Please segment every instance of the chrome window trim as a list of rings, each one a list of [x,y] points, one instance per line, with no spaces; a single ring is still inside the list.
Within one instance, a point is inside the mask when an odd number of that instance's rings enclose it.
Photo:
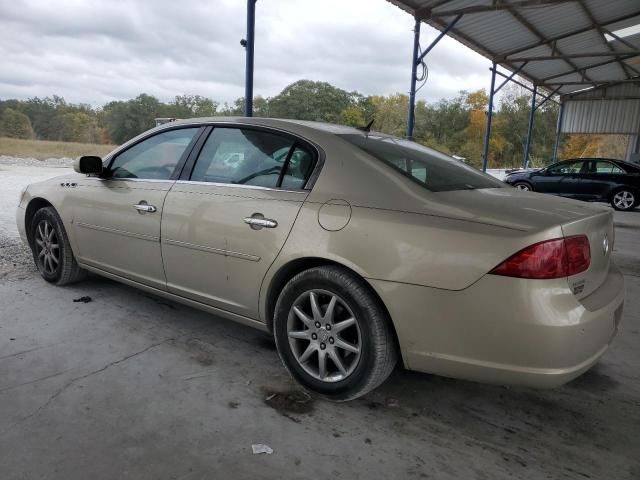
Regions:
[[[307,194],[310,192],[307,190],[290,190],[278,188],[266,187],[253,185],[235,184],[230,183],[210,182],[199,181],[183,180],[177,180],[175,184],[187,184],[207,186],[236,188],[245,189],[265,191],[269,191],[289,193],[302,194]]]
[[[171,184],[175,183],[175,180],[155,179],[126,178],[103,178],[92,176],[88,176],[83,180],[91,180],[101,182],[124,182],[122,181],[131,182],[135,182],[156,183],[171,183]]]
[[[316,156],[316,160],[314,168],[305,184],[300,190],[300,192],[310,191],[319,177],[325,161],[325,154],[323,149],[313,141],[297,133],[277,127],[264,125],[243,121],[223,121],[209,120],[207,121],[200,121],[186,122],[177,124],[172,122],[164,124],[142,133],[117,148],[104,157],[103,161],[103,165],[110,166],[113,159],[128,148],[166,130],[207,126],[216,127],[251,127],[260,130],[271,131],[275,133],[285,134],[298,139],[315,150]]]
[[[110,181],[118,182],[127,181],[134,182],[138,182],[161,183],[175,183],[175,180],[159,179],[151,179],[131,178],[106,178],[102,179],[97,179],[104,182],[112,182]]]

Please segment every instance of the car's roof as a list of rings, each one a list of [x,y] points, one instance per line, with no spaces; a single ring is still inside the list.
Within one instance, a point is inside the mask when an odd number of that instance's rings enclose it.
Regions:
[[[311,121],[291,119],[256,117],[202,117],[198,118],[182,119],[167,123],[162,125],[167,127],[174,125],[188,123],[188,124],[197,123],[236,123],[241,124],[273,126],[274,123],[282,124],[283,128],[287,124],[298,125],[313,129],[335,134],[362,134],[362,131],[356,128],[348,126],[316,121]]]
[[[582,158],[575,158],[563,160],[557,163],[571,162],[576,161],[599,160],[612,162],[617,164],[626,166],[636,170],[640,169],[640,165],[629,162],[623,160],[603,157],[586,157]]]

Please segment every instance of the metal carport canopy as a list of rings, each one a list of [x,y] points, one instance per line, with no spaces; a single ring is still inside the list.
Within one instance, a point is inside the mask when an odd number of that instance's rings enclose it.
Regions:
[[[640,81],[640,37],[638,33],[629,35],[619,30],[640,25],[640,0],[396,0],[388,0],[420,20],[442,32],[458,15],[464,14],[448,32],[449,36],[512,72],[519,70],[518,74],[535,85],[563,95],[600,85]]]

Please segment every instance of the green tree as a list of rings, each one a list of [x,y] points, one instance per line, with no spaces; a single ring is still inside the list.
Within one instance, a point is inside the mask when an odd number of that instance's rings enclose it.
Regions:
[[[0,136],[4,136],[14,138],[27,139],[33,137],[33,131],[28,116],[18,111],[11,108],[5,108],[0,117]]]
[[[107,104],[103,109],[102,120],[109,133],[111,140],[120,144],[155,126],[155,119],[160,108],[160,104],[159,100],[152,96],[145,94],[141,94],[134,99],[125,102],[121,101],[114,101]]]
[[[217,113],[222,116],[244,116],[245,104],[244,97],[237,98],[232,106],[225,103]],[[253,100],[253,117],[270,117],[269,103],[271,99],[260,96],[256,96]]]
[[[300,80],[282,89],[281,93],[270,99],[269,104],[269,112],[270,116],[282,118],[291,118],[305,120],[317,120],[338,123],[341,113],[356,101],[358,96],[356,92],[348,92],[333,86],[328,83],[308,80]]]
[[[218,102],[208,98],[198,95],[180,95],[175,97],[173,101],[167,104],[160,104],[158,112],[162,117],[183,118],[206,117],[215,116],[218,106]]]
[[[406,124],[408,113],[409,99],[407,95],[397,93],[386,97],[384,96],[374,96],[370,97],[370,101],[375,109],[373,115],[375,122],[373,128],[378,131],[389,134],[403,137],[406,132]]]

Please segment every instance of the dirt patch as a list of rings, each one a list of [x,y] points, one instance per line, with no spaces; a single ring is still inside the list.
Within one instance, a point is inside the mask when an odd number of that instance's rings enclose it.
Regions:
[[[212,354],[205,352],[201,352],[191,357],[191,359],[202,366],[208,367],[214,364],[214,358]]]
[[[301,390],[279,391],[263,388],[263,392],[265,395],[264,403],[277,411],[281,414],[295,421],[300,421],[291,415],[300,415],[311,414],[314,409],[314,399],[307,393]]]
[[[11,237],[7,236],[0,232],[0,281],[7,279],[24,279],[29,277],[36,271],[31,252],[22,242],[19,238]]]

